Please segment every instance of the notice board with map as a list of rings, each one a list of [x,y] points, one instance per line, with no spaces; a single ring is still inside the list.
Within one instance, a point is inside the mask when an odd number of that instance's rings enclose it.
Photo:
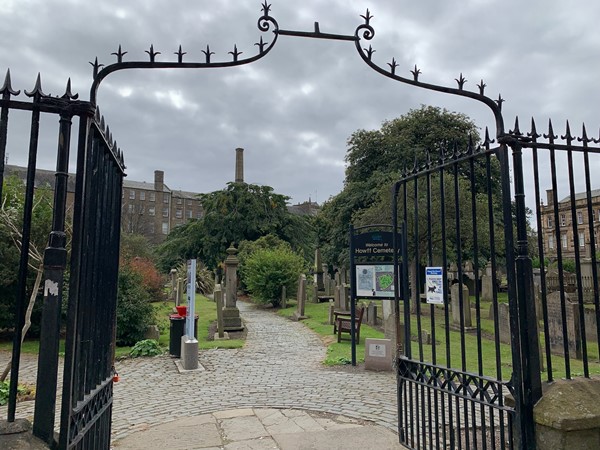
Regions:
[[[355,264],[356,278],[356,297],[390,298],[394,298],[394,273],[393,264]]]

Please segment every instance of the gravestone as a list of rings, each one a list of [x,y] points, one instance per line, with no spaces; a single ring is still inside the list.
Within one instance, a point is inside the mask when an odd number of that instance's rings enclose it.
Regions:
[[[238,331],[244,329],[241,319],[239,311],[236,304],[237,302],[237,267],[239,263],[239,260],[236,255],[238,251],[233,245],[233,242],[227,250],[228,255],[224,262],[226,270],[226,277],[225,306],[223,310],[224,331]]]
[[[312,301],[314,303],[319,303],[319,291],[317,286],[313,284]]]
[[[461,324],[461,313],[464,320],[464,327],[467,329],[472,327],[472,321],[470,304],[469,291],[467,287],[459,282],[451,286],[451,298],[452,320],[453,321],[452,326],[460,328]],[[462,287],[462,312],[460,305],[460,291]]]
[[[392,341],[389,339],[379,339],[367,338],[365,341],[365,370],[386,371],[393,371],[393,365],[394,351]]]
[[[171,285],[170,300],[174,302],[176,301],[177,280],[177,270],[173,268],[170,272],[171,280]]]
[[[350,286],[347,284],[343,284],[340,302],[341,302],[343,306],[343,310],[348,311],[350,310]]]
[[[450,265],[448,272],[448,278],[449,280],[453,280],[458,279],[458,267],[456,263],[457,262],[452,262]]]
[[[511,344],[510,321],[509,305],[506,303],[498,303],[498,330],[499,338],[500,342],[507,344]]]
[[[315,284],[318,292],[324,292],[325,291],[323,280],[323,265],[321,259],[321,255],[320,248],[315,248]]]
[[[225,340],[229,339],[228,333],[224,331],[223,310],[223,295],[222,289],[220,284],[216,284],[214,290],[214,299],[216,303],[217,313],[217,333],[214,337],[214,340]]]
[[[570,355],[580,359],[582,358],[581,343],[581,333],[580,320],[577,303],[571,300],[569,294],[564,293],[566,318],[566,324],[562,322],[562,312],[560,292],[553,292],[547,296],[548,323],[549,335],[549,339],[551,351],[557,354],[563,354],[565,345],[563,333],[565,332],[564,325],[566,325],[566,330],[567,347]]]
[[[486,301],[492,301],[494,293],[494,280],[491,274],[491,264],[486,268],[486,272],[481,278],[481,300]],[[489,267],[489,272],[488,270]]]
[[[377,325],[377,305],[372,301],[370,301],[366,310],[367,314],[366,318],[366,322],[368,325],[375,326]]]
[[[148,325],[146,329],[145,336],[144,334],[144,339],[150,339],[158,341],[160,337],[160,333],[159,329],[157,325]]]
[[[334,301],[332,300],[330,300],[328,306],[328,321],[329,325],[333,325],[334,323],[334,312],[335,308]]]
[[[184,289],[183,287],[184,285],[183,280],[181,277],[177,279],[177,288],[175,302],[175,306],[179,306],[181,305],[181,301],[183,294]]]
[[[287,289],[285,285],[283,287],[282,285],[281,302],[281,308],[287,308]]]
[[[306,277],[303,273],[299,279],[298,285],[297,298],[297,309],[292,318],[297,321],[308,318],[305,315],[306,290]]]

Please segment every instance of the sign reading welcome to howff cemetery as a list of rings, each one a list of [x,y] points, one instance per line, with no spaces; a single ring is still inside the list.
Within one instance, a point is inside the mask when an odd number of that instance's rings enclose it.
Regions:
[[[354,235],[352,238],[353,249],[355,257],[365,256],[368,257],[387,257],[390,261],[393,257],[393,232],[375,231],[376,232],[371,232]]]

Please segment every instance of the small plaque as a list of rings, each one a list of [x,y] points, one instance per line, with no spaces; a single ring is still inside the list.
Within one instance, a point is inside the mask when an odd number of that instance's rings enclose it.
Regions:
[[[369,356],[376,357],[385,357],[386,355],[386,346],[383,344],[370,344],[369,347]]]

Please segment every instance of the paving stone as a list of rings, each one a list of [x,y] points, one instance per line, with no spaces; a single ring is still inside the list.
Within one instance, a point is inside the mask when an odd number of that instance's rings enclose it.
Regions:
[[[226,419],[238,417],[249,416],[253,416],[255,412],[251,409],[232,409],[234,410],[229,410],[216,412],[212,415],[217,419]]]
[[[248,440],[236,442],[225,445],[224,450],[263,450],[280,449],[276,442],[270,437],[266,438],[260,438],[252,440]]]
[[[253,415],[251,416],[244,416],[221,420],[219,424],[224,434],[226,440],[232,441],[247,440],[256,438],[269,436],[269,434],[260,422],[258,418]]]

